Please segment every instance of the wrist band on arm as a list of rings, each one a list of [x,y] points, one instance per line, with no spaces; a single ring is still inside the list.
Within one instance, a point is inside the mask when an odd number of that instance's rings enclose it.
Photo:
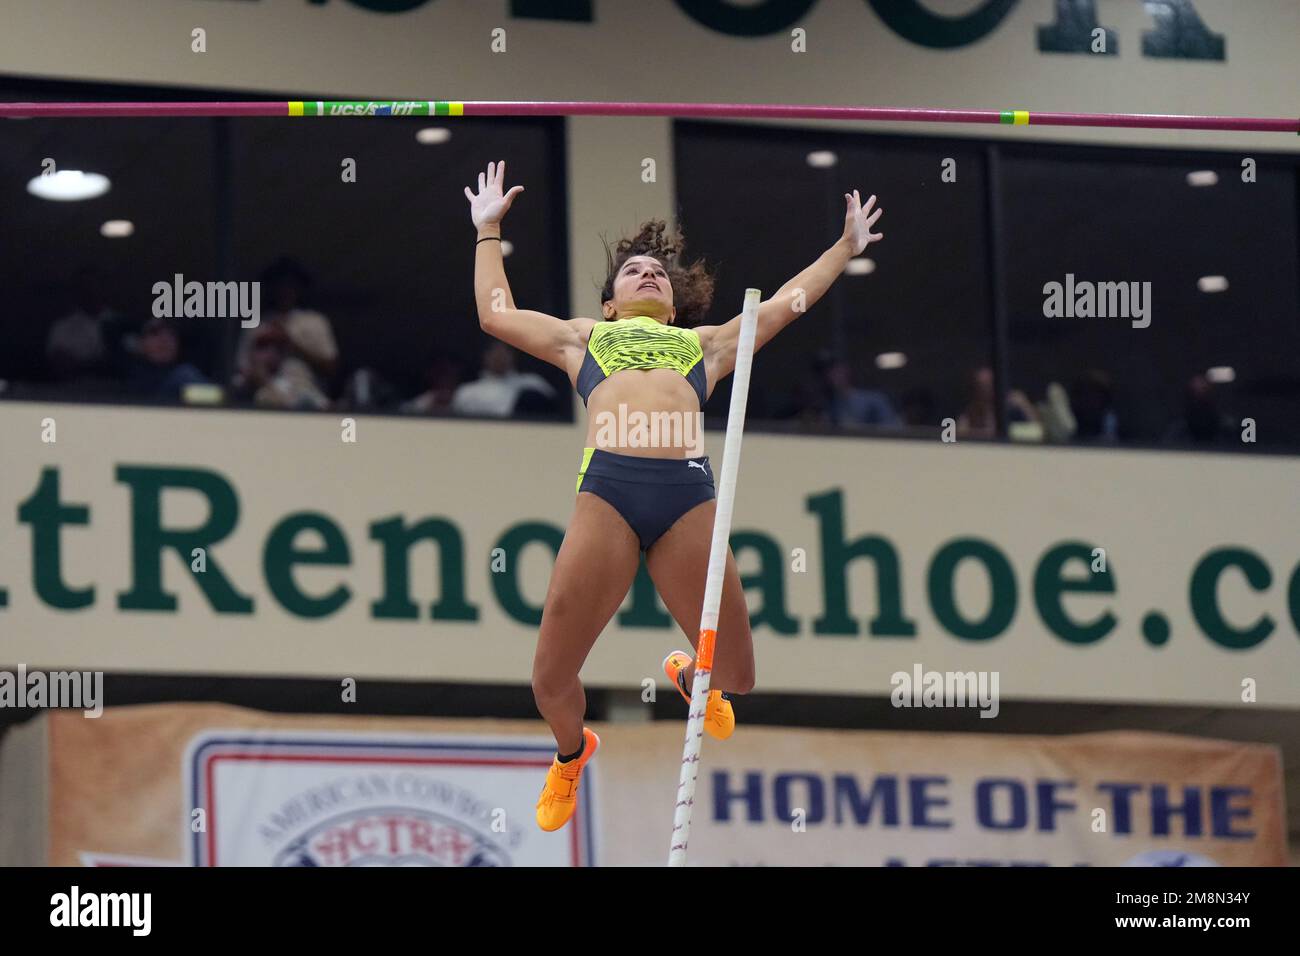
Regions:
[[[490,236],[481,238],[476,241],[476,246],[482,242],[491,240],[502,241],[500,237],[494,237]]]

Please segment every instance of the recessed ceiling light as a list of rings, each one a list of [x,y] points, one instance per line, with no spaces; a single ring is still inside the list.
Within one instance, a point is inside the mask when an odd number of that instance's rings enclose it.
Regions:
[[[1228,281],[1225,276],[1216,275],[1211,276],[1204,276],[1199,279],[1197,284],[1200,291],[1204,293],[1216,293],[1225,291],[1228,287]]]
[[[827,150],[821,150],[808,153],[806,158],[807,164],[815,168],[827,168],[835,166],[838,162],[838,158],[835,152]]]
[[[1211,382],[1220,384],[1229,383],[1235,380],[1235,371],[1232,367],[1224,366],[1214,367],[1207,370],[1206,375],[1207,379]]]
[[[425,145],[432,145],[446,143],[451,137],[451,130],[444,127],[425,127],[417,131],[415,135],[418,143]]]
[[[103,223],[100,228],[101,235],[107,238],[123,238],[131,236],[134,232],[134,224],[128,220],[110,220]]]
[[[509,240],[502,240],[500,244],[503,257],[508,256],[513,252],[514,246]]]
[[[1207,187],[1216,185],[1218,182],[1218,174],[1212,170],[1200,170],[1189,172],[1186,177],[1186,180],[1189,186],[1196,187]]]
[[[27,191],[38,198],[56,201],[76,201],[97,198],[110,190],[110,182],[107,177],[97,173],[89,173],[77,170],[61,170],[52,174],[36,176],[27,183]]]
[[[877,367],[883,370],[889,370],[901,368],[907,364],[907,358],[905,354],[901,352],[887,352],[877,355],[876,360]]]
[[[852,275],[865,275],[873,273],[876,268],[876,263],[873,259],[866,257],[854,257],[849,260],[846,269],[847,274]]]

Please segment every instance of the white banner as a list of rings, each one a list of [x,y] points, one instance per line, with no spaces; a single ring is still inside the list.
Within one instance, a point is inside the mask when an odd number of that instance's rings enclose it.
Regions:
[[[278,675],[527,683],[551,565],[573,505],[582,436],[578,426],[361,418],[352,444],[333,416],[0,404],[0,666],[48,669]],[[1300,558],[1291,515],[1300,464],[1289,458],[754,435],[746,439],[731,538],[754,622],[758,690],[887,695],[907,689],[898,675],[973,674],[1002,699],[1069,699],[1241,706],[1300,706]],[[593,685],[638,688],[683,639],[643,572],[588,659],[582,677]]]

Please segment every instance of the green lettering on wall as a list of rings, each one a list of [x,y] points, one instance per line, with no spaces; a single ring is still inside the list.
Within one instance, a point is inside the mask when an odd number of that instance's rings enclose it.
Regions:
[[[373,12],[384,13],[401,13],[408,12],[424,5],[430,0],[348,0],[354,5]],[[329,0],[308,0],[311,5],[325,5]]]
[[[418,608],[410,595],[410,548],[422,540],[434,541],[437,546],[439,575],[438,600],[429,606],[432,620],[478,621],[478,609],[467,602],[465,590],[465,566],[463,541],[459,529],[450,521],[440,518],[427,518],[407,529],[401,516],[372,523],[369,529],[371,539],[380,542],[383,548],[383,597],[371,604],[371,616],[380,619],[418,619]]]
[[[552,549],[553,557],[558,553],[564,537],[563,530],[552,525],[539,522],[521,522],[506,530],[493,547],[504,550],[506,570],[490,575],[496,596],[505,613],[517,621],[532,626],[540,625],[544,606],[527,604],[520,590],[518,578],[520,552],[529,544],[537,542],[547,545]]]
[[[255,605],[252,599],[237,592],[222,570],[213,553],[213,546],[228,537],[238,523],[239,503],[235,489],[222,476],[210,470],[139,466],[118,466],[115,472],[116,480],[129,486],[131,495],[132,589],[117,596],[118,608],[124,610],[176,610],[178,602],[175,596],[164,591],[162,585],[162,553],[169,548],[176,552],[186,573],[191,576],[216,612],[230,614],[251,614]],[[163,490],[187,490],[199,493],[208,501],[208,520],[194,529],[164,529],[161,517]],[[191,554],[196,547],[207,551],[206,570],[200,574],[191,570]]]
[[[981,39],[997,27],[1019,0],[988,0],[981,6],[960,17],[941,16],[924,8],[918,0],[866,0],[881,20],[896,33],[913,43],[930,48],[950,48],[964,46]]]
[[[928,585],[931,607],[941,626],[958,638],[976,641],[988,640],[997,637],[1009,626],[1014,616],[1017,602],[1017,589],[1013,570],[1007,558],[991,543],[977,538],[960,538],[948,542],[936,554],[931,563],[928,574]],[[958,565],[967,558],[981,562],[988,576],[991,596],[989,608],[983,620],[971,621],[963,617],[956,603],[955,590],[955,576]]]
[[[1063,606],[1062,595],[1066,593],[1114,593],[1116,589],[1114,577],[1108,565],[1105,572],[1092,571],[1093,547],[1080,542],[1066,542],[1052,548],[1041,557],[1034,577],[1034,597],[1039,614],[1047,628],[1054,634],[1068,642],[1076,644],[1090,644],[1102,639],[1114,629],[1118,620],[1108,609],[1086,624],[1078,623],[1068,616]],[[1066,562],[1079,561],[1083,563],[1083,576],[1066,578],[1062,574]]]
[[[742,553],[747,550],[755,551],[760,566],[755,573],[739,575],[745,593],[756,587],[761,595],[761,604],[757,610],[753,610],[753,603],[749,601],[751,630],[766,625],[779,635],[796,635],[799,629],[799,620],[789,615],[786,609],[785,560],[781,547],[774,538],[757,531],[733,532],[730,537],[730,545],[739,566]]]
[[[1143,33],[1143,55],[1149,57],[1224,61],[1226,57],[1226,41],[1223,35],[1210,32],[1195,10],[1192,0],[1145,0],[1144,7],[1155,23],[1155,29]]]
[[[764,0],[749,3],[742,7],[725,0],[676,0],[677,6],[689,16],[705,27],[733,36],[764,36],[783,30],[798,22],[811,8],[817,0]]]
[[[337,525],[327,515],[311,512],[300,512],[285,517],[272,529],[264,547],[263,568],[268,587],[275,598],[290,613],[307,618],[319,618],[334,613],[350,599],[351,591],[347,586],[341,584],[325,595],[313,597],[303,592],[294,579],[293,570],[296,565],[320,565],[349,566],[350,552],[346,539]],[[313,550],[295,547],[294,542],[299,533],[315,531],[323,539],[323,547]]]
[[[1223,35],[1212,33],[1201,20],[1191,0],[1145,0],[1144,8],[1154,21],[1154,28],[1142,33],[1142,51],[1144,56],[1156,58],[1173,58],[1223,61],[1226,57],[1226,42]],[[1119,51],[1119,39],[1114,29],[1099,27],[1096,0],[1055,0],[1055,18],[1053,24],[1038,27],[1038,49],[1043,52],[1085,53],[1091,55],[1116,55]],[[1093,32],[1100,28],[1105,31],[1105,47],[1101,52],[1093,48]]]
[[[55,467],[44,467],[35,492],[18,507],[19,523],[29,524],[32,529],[32,570],[34,591],[47,606],[63,610],[70,610],[90,606],[94,600],[94,586],[74,590],[64,583],[61,571],[61,526],[66,525],[88,525],[90,520],[89,507],[84,505],[61,505],[60,500],[60,473]],[[4,595],[0,592],[0,607],[5,603]]]
[[[1297,566],[1291,577],[1288,589],[1288,607],[1293,627],[1300,635],[1300,565]]]
[[[857,635],[859,630],[848,609],[848,563],[860,557],[870,557],[876,570],[877,615],[870,623],[869,630],[873,636],[896,637],[914,637],[916,632],[915,622],[904,618],[902,613],[901,578],[897,552],[888,539],[869,534],[850,542],[844,541],[843,495],[839,489],[817,496],[809,496],[805,501],[806,508],[819,516],[823,584],[824,614],[813,622],[814,635]]]
[[[1266,563],[1257,555],[1245,549],[1233,548],[1220,548],[1206,554],[1198,563],[1192,576],[1189,596],[1192,614],[1198,625],[1208,638],[1223,647],[1235,650],[1248,649],[1263,641],[1274,629],[1274,622],[1269,615],[1263,614],[1248,628],[1235,628],[1223,617],[1218,600],[1218,585],[1221,574],[1230,567],[1240,568],[1249,586],[1256,591],[1266,590],[1271,584],[1272,574]]]
[[[588,23],[594,21],[592,0],[510,0],[510,17],[526,18]]]
[[[1118,37],[1114,29],[1104,28],[1105,45],[1103,51],[1095,54],[1093,32],[1100,28],[1096,8],[1096,0],[1055,0],[1055,19],[1052,24],[1039,26],[1037,30],[1038,48],[1040,52],[1076,53],[1113,56],[1119,53]]]

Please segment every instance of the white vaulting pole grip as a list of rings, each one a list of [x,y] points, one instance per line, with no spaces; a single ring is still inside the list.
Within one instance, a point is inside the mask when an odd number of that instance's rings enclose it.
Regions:
[[[720,479],[717,487],[715,515],[689,711],[677,793],[668,866],[685,866],[691,818],[697,780],[719,613],[741,449],[761,290],[749,288],[745,293],[724,446]]]

